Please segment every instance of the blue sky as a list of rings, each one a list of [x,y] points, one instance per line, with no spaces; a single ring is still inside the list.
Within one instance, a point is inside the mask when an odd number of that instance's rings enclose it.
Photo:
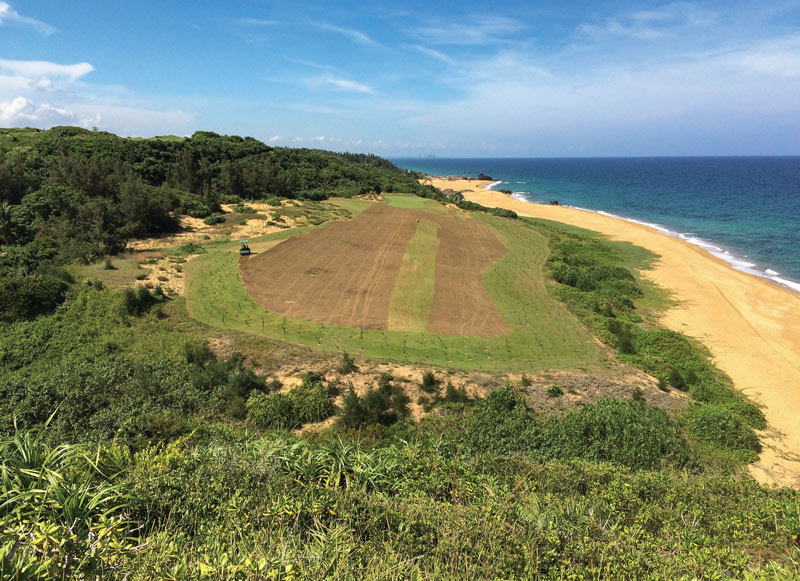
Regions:
[[[272,144],[375,153],[382,155],[495,156],[739,155],[800,154],[800,1],[655,2],[419,2],[193,1],[0,1],[0,126],[83,125],[132,136],[187,135],[198,129],[256,137]]]

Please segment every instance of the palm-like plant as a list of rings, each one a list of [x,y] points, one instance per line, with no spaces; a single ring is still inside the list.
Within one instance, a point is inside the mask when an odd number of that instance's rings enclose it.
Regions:
[[[51,447],[44,438],[46,428],[23,432],[17,428],[13,437],[0,440],[0,573],[17,577],[45,575],[58,571],[67,578],[71,572],[92,573],[107,571],[110,564],[131,547],[127,523],[122,516],[129,500],[123,491],[123,484],[110,482],[96,467],[116,465],[101,450],[93,457],[88,456],[84,447],[77,445],[62,445]]]

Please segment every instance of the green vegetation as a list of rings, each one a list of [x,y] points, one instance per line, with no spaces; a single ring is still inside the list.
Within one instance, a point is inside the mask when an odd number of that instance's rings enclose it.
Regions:
[[[736,391],[729,377],[715,367],[706,348],[699,343],[679,333],[653,325],[644,320],[637,310],[636,303],[644,293],[632,272],[619,264],[626,262],[625,252],[630,252],[630,247],[613,246],[591,234],[544,221],[529,221],[533,226],[549,237],[552,252],[547,262],[548,268],[557,285],[552,290],[602,341],[617,349],[619,358],[656,377],[663,389],[675,388],[687,392],[698,403],[691,406],[684,424],[691,437],[711,445],[710,453],[732,458],[734,462],[752,461],[759,450],[758,439],[753,430],[766,428],[766,422],[760,409]],[[638,250],[633,250],[643,268],[651,258]]]
[[[336,369],[338,373],[343,374],[347,374],[352,373],[359,370],[358,369],[352,356],[351,356],[346,352],[342,352],[339,364]]]
[[[0,257],[0,271],[31,266],[43,260],[92,262],[108,254],[118,253],[132,237],[160,234],[178,229],[177,213],[205,219],[208,224],[223,223],[218,204],[226,202],[236,204],[239,215],[253,210],[241,201],[266,199],[277,207],[284,198],[322,200],[335,195],[346,197],[372,191],[423,192],[415,173],[402,170],[387,161],[372,155],[341,154],[305,149],[272,148],[254,139],[198,131],[188,139],[124,139],[108,133],[71,127],[57,127],[44,131],[33,129],[0,129],[0,242],[11,249]]]
[[[416,425],[401,422],[358,444],[349,431],[311,440],[276,431],[254,439],[223,428],[207,436],[194,435],[132,454],[119,444],[48,446],[46,432],[17,431],[0,443],[4,460],[0,487],[3,503],[0,561],[4,576],[57,574],[66,578],[322,578],[353,579],[415,576],[422,578],[626,578],[649,579],[702,578],[787,579],[800,575],[800,499],[796,491],[761,488],[753,480],[673,469],[630,469],[617,462],[562,458],[543,460],[530,454],[466,448],[458,436],[465,412],[456,410]],[[509,391],[501,391],[475,415],[494,409],[501,420],[509,411],[524,430],[517,436],[535,444],[547,438]],[[638,424],[665,426],[664,419],[647,414]],[[601,451],[622,449],[627,442],[611,442]],[[507,448],[522,450],[507,431]],[[577,441],[566,435],[565,449]],[[562,429],[570,435],[579,425]]]
[[[746,449],[748,436],[733,432],[726,416],[702,417],[692,410],[677,421],[643,402],[603,400],[555,419],[529,411],[523,394],[502,386],[474,404],[440,396],[442,380],[433,369],[422,375],[423,391],[444,400],[420,424],[408,419],[408,399],[402,384],[387,374],[363,396],[346,390],[336,424],[315,436],[290,436],[285,429],[329,417],[337,389],[310,373],[301,385],[281,394],[279,383],[256,375],[239,354],[219,360],[204,342],[176,330],[173,303],[133,316],[126,313],[125,295],[80,282],[71,287],[66,304],[35,319],[4,324],[0,336],[0,415],[3,419],[0,554],[3,577],[59,574],[66,578],[237,578],[242,576],[370,578],[412,574],[427,578],[602,576],[669,579],[683,577],[791,578],[800,574],[800,497],[796,491],[761,488],[749,477],[722,470],[687,426],[695,422],[715,441],[714,429]]]
[[[268,394],[263,392],[255,392],[247,399],[247,419],[255,426],[261,429],[297,429],[308,423],[313,423],[323,421],[335,413],[335,407],[330,397],[333,387],[324,385],[322,377],[310,371],[304,378],[302,384],[285,393]]]
[[[362,396],[357,395],[351,386],[344,398],[342,412],[338,421],[340,425],[350,429],[354,429],[378,425],[387,426],[394,424],[409,415],[408,405],[410,401],[409,397],[401,387],[393,383],[392,373],[386,372],[379,379],[377,387],[369,390]]]
[[[652,317],[668,300],[635,272],[653,259],[646,251],[545,221],[515,220],[486,211],[463,219],[484,219],[508,248],[508,254],[485,273],[487,289],[513,333],[494,339],[441,336],[417,330],[385,332],[342,328],[273,316],[254,304],[237,277],[238,242],[223,239],[146,254],[184,263],[188,302],[167,297],[161,290],[129,286],[141,273],[134,255],[103,260],[130,236],[171,229],[174,209],[207,218],[218,204],[267,197],[279,216],[305,217],[312,225],[249,241],[257,253],[335,216],[358,215],[371,202],[341,199],[341,211],[310,201],[284,207],[279,196],[325,197],[330,194],[397,191],[410,176],[373,157],[272,149],[254,140],[199,133],[190,138],[125,140],[100,132],[58,127],[49,131],[0,130],[0,355],[0,577],[12,579],[431,579],[700,578],[787,579],[800,577],[800,492],[759,486],[742,468],[760,451],[754,429],[765,426],[761,410],[740,396],[699,343],[655,325]],[[532,411],[534,382],[523,373],[519,390],[486,373],[479,375],[496,388],[475,401],[441,367],[527,372],[604,363],[587,328],[628,362],[656,376],[664,388],[686,392],[689,406],[672,414],[648,404],[641,388],[570,409],[571,394],[555,401],[555,415]],[[413,384],[386,372],[365,388],[329,383],[309,362],[301,383],[290,389],[264,374],[257,342],[276,359],[293,351],[316,357],[292,342],[340,354],[323,362],[360,386],[371,356],[426,365],[421,382]],[[422,219],[405,267],[410,284],[423,285],[430,271],[415,279],[435,231]],[[387,202],[439,213],[441,194],[422,188],[428,199],[388,195]],[[67,272],[59,263],[96,259],[97,263]],[[411,418],[410,392],[428,414]],[[418,310],[422,300],[408,288],[402,299]],[[552,383],[546,394],[562,397],[565,389]],[[134,221],[133,207],[150,208]]]

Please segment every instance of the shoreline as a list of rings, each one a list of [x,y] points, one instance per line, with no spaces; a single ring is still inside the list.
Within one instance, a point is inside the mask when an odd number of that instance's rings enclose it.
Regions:
[[[678,304],[665,312],[659,320],[664,326],[698,339],[709,348],[716,364],[730,376],[737,388],[763,407],[770,428],[759,434],[763,448],[759,462],[749,466],[750,473],[762,483],[773,483],[800,488],[800,342],[800,295],[754,274],[735,269],[730,263],[691,243],[641,223],[582,209],[523,201],[496,190],[486,189],[493,181],[433,179],[428,182],[439,188],[461,191],[465,199],[489,207],[500,207],[512,210],[523,216],[552,220],[598,232],[615,240],[623,240],[646,248],[660,256],[651,269],[641,271],[642,275],[670,292]]]
[[[748,259],[718,245],[714,242],[697,236],[690,236],[669,228],[660,224],[628,217],[601,210],[595,210],[566,204],[562,207],[593,213],[621,220],[651,228],[664,234],[693,245],[730,264],[733,269],[755,276],[769,283],[794,293],[800,294],[800,282],[784,278],[777,272],[766,266],[748,261]],[[547,205],[542,203],[526,199],[521,194],[527,192],[511,192],[510,197],[521,202],[540,205]],[[483,188],[492,191],[499,191],[492,188],[507,182],[495,181],[488,184]],[[755,267],[762,267],[760,271]]]

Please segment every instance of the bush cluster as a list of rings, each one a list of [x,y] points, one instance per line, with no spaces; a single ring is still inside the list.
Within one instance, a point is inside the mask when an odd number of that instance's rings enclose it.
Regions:
[[[758,407],[747,401],[734,389],[730,378],[714,366],[707,350],[698,342],[672,330],[641,325],[641,318],[636,311],[635,302],[642,293],[633,274],[619,264],[622,259],[616,250],[599,240],[574,234],[549,225],[537,224],[536,228],[550,238],[552,253],[547,262],[550,274],[559,285],[553,288],[554,294],[566,303],[570,310],[586,323],[601,340],[617,349],[620,359],[635,366],[656,378],[664,391],[670,388],[686,391],[697,401],[719,406],[741,422],[741,432],[747,432],[749,441],[758,440],[752,429],[765,427],[764,415]],[[695,438],[728,450],[737,445],[717,430],[701,430],[701,421],[685,421],[686,430]]]
[[[286,429],[293,430],[301,427],[305,424],[323,421],[333,415],[336,409],[331,398],[332,386],[326,386],[322,377],[318,373],[308,372],[304,378],[301,384],[286,393],[253,392],[247,400],[247,420],[260,429]]]
[[[59,305],[63,303],[69,287],[68,283],[61,279],[51,276],[32,275],[28,276],[0,276],[0,322],[13,322],[32,318],[51,312]]]
[[[409,407],[410,399],[402,388],[393,383],[394,379],[390,373],[386,372],[381,375],[378,381],[378,386],[369,390],[362,397],[356,394],[352,385],[344,398],[343,405],[338,421],[339,425],[347,428],[354,429],[377,425],[389,426],[409,415]]]

